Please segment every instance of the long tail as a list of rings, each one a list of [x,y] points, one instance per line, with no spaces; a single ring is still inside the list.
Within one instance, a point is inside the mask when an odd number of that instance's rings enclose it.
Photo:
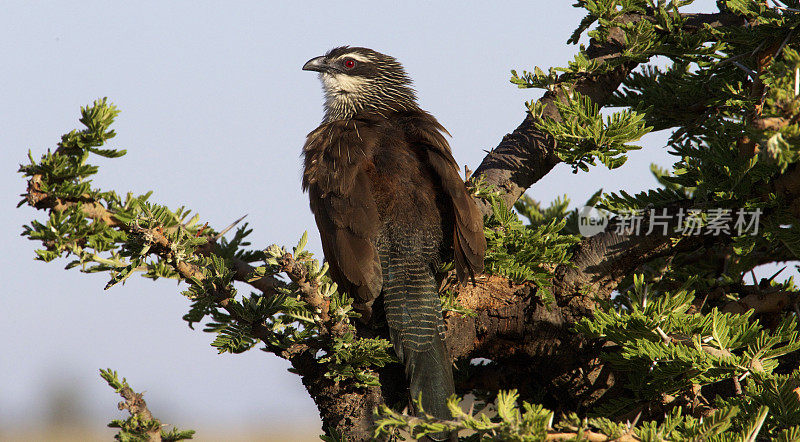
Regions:
[[[430,265],[420,258],[419,251],[401,250],[394,253],[383,249],[381,255],[383,278],[384,307],[392,341],[397,355],[405,365],[405,372],[408,379],[411,397],[415,399],[421,394],[421,404],[425,412],[441,419],[451,419],[452,415],[446,405],[447,400],[454,392],[453,380],[450,356],[444,341],[445,327],[442,317],[440,300],[436,291],[434,275]]]

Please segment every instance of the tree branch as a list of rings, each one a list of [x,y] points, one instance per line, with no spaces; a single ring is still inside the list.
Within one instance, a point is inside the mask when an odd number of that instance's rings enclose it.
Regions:
[[[722,311],[725,313],[736,313],[741,314],[751,309],[755,314],[781,312],[793,307],[798,303],[798,293],[794,292],[781,291],[771,293],[755,293],[746,296],[737,301],[730,302],[723,307]]]
[[[125,378],[120,380],[116,371],[100,369],[100,375],[124,400],[118,404],[118,410],[127,410],[130,416],[127,420],[113,420],[108,427],[121,429],[114,438],[118,440],[130,440],[154,442],[169,441],[176,441],[193,438],[194,430],[188,430],[182,431],[175,428],[168,432],[164,431],[162,423],[154,417],[148,408],[142,393],[137,393],[130,387]]]
[[[69,200],[53,196],[41,190],[41,175],[34,175],[28,182],[27,192],[23,195],[30,206],[40,210],[52,210],[60,213],[71,207],[79,206],[82,213],[87,218],[127,232],[131,232],[131,227],[117,219],[112,212],[106,208],[86,194],[81,200]],[[281,283],[278,279],[270,275],[254,279],[255,268],[245,261],[232,257],[230,261],[234,271],[234,280],[246,283],[268,295],[276,294],[275,288]],[[219,249],[216,243],[209,238],[209,242],[196,250],[203,256],[208,256],[219,253]],[[188,275],[198,273],[199,269],[186,267],[184,270]],[[166,242],[166,238],[159,234],[162,240]]]
[[[537,129],[535,119],[528,113],[522,123],[512,132],[503,137],[499,145],[490,151],[473,174],[477,176],[483,176],[488,184],[494,185],[502,192],[505,203],[509,207],[532,185],[543,177],[561,161],[557,153],[558,147],[556,141],[547,134]],[[596,76],[586,76],[575,81],[574,90],[591,98],[594,103],[601,107],[605,105],[613,93],[636,65],[635,63],[625,63],[608,73]],[[617,28],[611,32],[608,41],[591,40],[586,52],[590,59],[602,62],[620,56],[624,45],[624,34]],[[685,14],[685,28],[690,31],[700,29],[704,26],[718,27],[744,24],[744,20],[740,17],[728,12],[709,14]],[[560,120],[560,116],[555,107],[555,101],[564,99],[565,91],[560,87],[554,92],[548,92],[537,102],[543,106],[545,116]],[[645,15],[629,14],[620,19],[624,22],[632,22],[653,19]],[[476,200],[484,215],[491,214],[491,208],[484,200]]]

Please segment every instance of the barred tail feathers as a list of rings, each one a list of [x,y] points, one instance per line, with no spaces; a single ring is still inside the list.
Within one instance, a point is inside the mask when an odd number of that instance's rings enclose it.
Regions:
[[[383,289],[386,318],[389,326],[391,339],[398,357],[404,363],[411,397],[415,399],[421,394],[421,405],[426,413],[444,419],[453,418],[447,406],[447,400],[454,392],[451,360],[444,340],[445,334],[445,326],[442,318],[440,300],[436,291],[435,280],[431,266],[419,258],[419,253],[392,253],[382,247],[381,259],[384,281]]]

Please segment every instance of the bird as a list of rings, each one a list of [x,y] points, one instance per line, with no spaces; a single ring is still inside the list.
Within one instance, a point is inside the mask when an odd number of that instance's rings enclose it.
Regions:
[[[454,392],[451,358],[445,342],[445,327],[436,282],[436,273],[441,263],[453,259],[459,283],[465,283],[483,271],[486,245],[481,214],[469,193],[445,135],[451,135],[432,115],[419,107],[411,80],[404,68],[395,58],[364,47],[341,46],[309,60],[301,69],[318,73],[324,91],[324,116],[321,125],[308,134],[302,153],[304,165],[302,187],[308,194],[332,280],[354,298],[353,306],[365,323],[377,317],[385,318],[394,351],[404,367],[412,409],[419,414],[412,401],[418,398],[424,412],[442,419],[452,418],[446,401]],[[373,317],[374,309],[380,306],[383,312]]]

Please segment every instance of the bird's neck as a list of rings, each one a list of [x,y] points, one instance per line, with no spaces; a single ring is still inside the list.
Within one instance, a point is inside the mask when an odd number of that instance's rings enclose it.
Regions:
[[[385,117],[391,113],[410,110],[418,108],[413,92],[399,90],[388,92],[384,91],[377,93],[361,93],[357,94],[344,92],[326,93],[324,122],[350,119],[362,112],[374,113]]]

